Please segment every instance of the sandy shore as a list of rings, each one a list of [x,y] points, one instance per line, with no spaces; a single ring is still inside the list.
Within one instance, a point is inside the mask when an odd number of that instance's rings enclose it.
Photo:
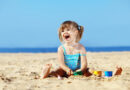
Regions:
[[[60,80],[54,77],[50,77],[45,79],[37,79],[36,77],[40,76],[42,71],[42,67],[46,64],[49,63],[53,64],[52,70],[57,67],[57,54],[55,53],[0,53],[0,90],[130,90],[130,52],[102,52],[96,53],[88,52],[87,55],[88,62],[88,66],[89,68],[93,68],[97,70],[103,70],[101,71],[110,70],[114,71],[117,65],[122,67],[123,69],[122,75],[118,76],[114,76],[109,78],[105,78],[101,77],[101,78],[94,76],[94,75],[90,77],[78,76],[72,76],[68,78],[64,78],[63,80]]]

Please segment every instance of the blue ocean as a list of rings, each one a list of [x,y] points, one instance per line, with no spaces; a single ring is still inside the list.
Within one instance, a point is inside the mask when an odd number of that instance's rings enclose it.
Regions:
[[[50,53],[57,52],[57,47],[53,47],[55,48],[0,48],[0,53]],[[90,52],[105,52],[120,51],[130,51],[130,47],[86,47],[86,50]]]

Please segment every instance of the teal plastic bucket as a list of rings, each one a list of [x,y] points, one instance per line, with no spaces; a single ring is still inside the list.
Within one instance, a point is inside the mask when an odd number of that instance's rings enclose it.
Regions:
[[[113,72],[111,71],[104,71],[105,77],[112,77]]]

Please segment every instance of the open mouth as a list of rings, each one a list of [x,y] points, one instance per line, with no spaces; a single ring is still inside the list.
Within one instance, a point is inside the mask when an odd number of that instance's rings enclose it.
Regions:
[[[69,34],[65,35],[64,36],[64,37],[67,41],[70,37],[70,35]]]

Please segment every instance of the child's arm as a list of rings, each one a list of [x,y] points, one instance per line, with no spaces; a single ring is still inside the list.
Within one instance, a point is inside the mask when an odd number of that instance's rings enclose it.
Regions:
[[[87,63],[86,50],[82,45],[81,48],[80,52],[81,56],[81,71],[88,69],[87,68]]]
[[[60,46],[58,49],[58,60],[61,68],[65,71],[67,71],[65,72],[69,75],[73,74],[73,72],[70,68],[65,65],[64,60],[64,55],[62,47]]]

